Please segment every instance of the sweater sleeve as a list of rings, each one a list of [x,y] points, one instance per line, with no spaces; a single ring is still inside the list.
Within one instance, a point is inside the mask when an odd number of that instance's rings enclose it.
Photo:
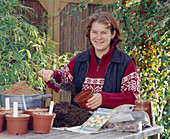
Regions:
[[[58,70],[54,70],[54,79],[55,79],[57,83],[65,83],[69,82],[71,83],[73,79],[74,68],[75,58],[76,56],[72,58],[69,63],[65,65],[59,70],[57,69]],[[53,89],[55,92],[59,92],[59,88],[56,88],[53,83],[49,82],[46,82],[46,84],[47,84],[49,88]]]
[[[101,92],[102,98],[102,105],[100,106],[111,107],[109,108],[114,108],[120,105],[127,104],[135,104],[135,100],[139,99],[140,97],[139,93],[140,89],[140,81],[136,66],[134,61],[132,59],[131,61],[127,67],[123,76],[121,83],[121,93],[113,93]]]

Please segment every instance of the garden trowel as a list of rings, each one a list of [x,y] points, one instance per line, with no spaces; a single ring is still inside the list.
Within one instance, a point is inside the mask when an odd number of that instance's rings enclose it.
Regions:
[[[54,78],[52,78],[51,77],[50,82],[54,84],[55,87],[62,89],[73,94],[74,95],[76,95],[75,89],[75,85],[71,83],[67,82],[68,83],[62,83],[60,84],[56,82]],[[40,77],[41,77],[38,73],[36,74]]]

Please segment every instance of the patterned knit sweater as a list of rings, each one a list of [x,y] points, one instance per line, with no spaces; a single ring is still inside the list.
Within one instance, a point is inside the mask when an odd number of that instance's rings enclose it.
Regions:
[[[92,47],[91,52],[91,58],[90,60],[88,72],[85,79],[82,90],[88,89],[92,89],[94,94],[95,93],[101,93],[102,97],[102,104],[101,106],[112,108],[114,108],[120,105],[125,104],[134,104],[136,99],[140,98],[139,92],[140,88],[140,81],[136,66],[133,60],[131,60],[131,61],[127,67],[123,76],[121,84],[121,93],[115,92],[111,93],[103,92],[102,89],[104,81],[105,74],[107,67],[111,60],[114,47],[112,46],[110,50],[102,57],[99,64],[97,62],[94,50],[94,47]],[[74,69],[75,57],[73,57],[70,62],[61,69],[59,70],[55,70],[54,73],[54,77],[58,83],[61,83],[72,82],[73,78]],[[55,87],[52,83],[48,82],[47,84],[50,89],[51,87],[54,91],[59,92],[59,89]]]

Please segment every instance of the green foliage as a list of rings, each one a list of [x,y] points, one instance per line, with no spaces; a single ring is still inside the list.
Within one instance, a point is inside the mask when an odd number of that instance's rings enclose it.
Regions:
[[[36,71],[44,67],[48,66],[47,60],[49,56],[43,53],[47,51],[47,45],[49,41],[46,36],[45,33],[43,37],[42,38],[39,34],[36,27],[32,26],[33,25],[28,24],[26,17],[25,17],[21,14],[17,14],[17,9],[20,9],[22,11],[28,11],[31,9],[28,7],[26,7],[19,3],[18,0],[2,0],[0,3],[0,19],[1,17],[0,24],[0,46],[1,44],[0,51],[0,61],[1,59],[0,66],[0,73],[1,84],[0,82],[1,90],[9,88],[10,85],[22,80],[23,80],[27,81],[30,86],[36,89],[43,90],[41,89],[39,84],[42,84],[42,79],[38,79],[36,75]]]
[[[170,21],[168,15],[170,14],[169,9],[169,4],[161,1],[144,0],[139,3],[134,4],[129,7],[123,7],[123,14],[127,18],[122,17],[123,23],[123,27],[129,30],[125,31],[127,40],[125,40],[125,44],[129,47],[126,50],[132,55],[136,58],[138,68],[141,80],[141,99],[149,99],[153,101],[154,106],[154,110],[156,118],[156,123],[164,126],[165,131],[162,135],[168,136],[168,130],[169,125],[168,114],[168,105],[165,104],[168,102],[170,89],[168,84],[170,80],[169,79],[170,75],[169,66],[169,58],[168,60],[169,55],[168,46],[170,46],[169,21]]]
[[[31,8],[24,6],[16,0],[2,0],[0,3],[0,42],[0,80],[1,80],[0,85],[0,90],[5,90],[9,88],[13,84],[17,82],[22,80],[26,81],[30,86],[38,91],[44,91],[45,87],[44,81],[39,77],[37,77],[36,72],[44,68],[60,68],[64,64],[68,63],[70,57],[76,54],[65,54],[61,56],[56,55],[56,42],[50,40],[50,36],[48,36],[43,32],[40,33],[36,27],[28,23],[27,18],[23,15],[18,13],[17,10],[30,12]]]

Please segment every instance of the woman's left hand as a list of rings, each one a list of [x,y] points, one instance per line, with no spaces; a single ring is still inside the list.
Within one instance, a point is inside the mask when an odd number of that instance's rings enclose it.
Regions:
[[[87,104],[86,104],[88,108],[94,109],[98,107],[102,104],[102,95],[99,93],[94,93],[93,96],[93,98],[92,96],[89,100],[88,98]]]

